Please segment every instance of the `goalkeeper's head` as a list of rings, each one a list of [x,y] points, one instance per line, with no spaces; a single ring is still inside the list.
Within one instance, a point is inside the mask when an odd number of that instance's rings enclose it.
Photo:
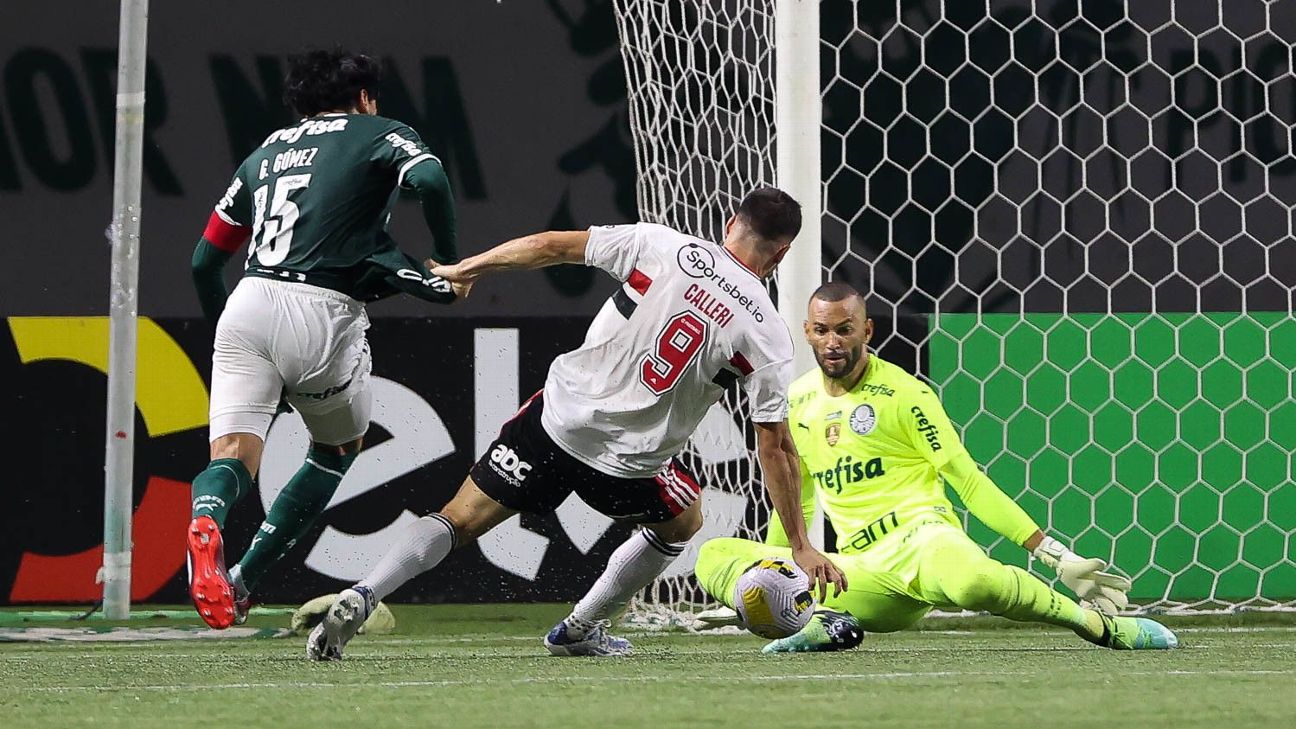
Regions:
[[[772,274],[799,232],[802,224],[801,205],[784,191],[774,187],[762,187],[748,193],[726,225],[724,245],[763,278]]]
[[[373,115],[377,113],[378,88],[382,73],[381,63],[372,57],[335,48],[331,50],[312,50],[289,58],[290,69],[285,80],[284,102],[294,111],[305,118],[327,113],[357,113]]]
[[[873,321],[868,317],[864,298],[854,287],[843,282],[829,282],[819,287],[811,296],[804,328],[806,338],[813,351],[820,368],[826,377],[840,381],[848,389],[858,381],[868,363],[867,346],[873,334]]]

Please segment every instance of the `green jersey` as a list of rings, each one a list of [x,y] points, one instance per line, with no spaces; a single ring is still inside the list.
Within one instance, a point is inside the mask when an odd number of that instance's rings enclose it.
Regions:
[[[374,281],[410,279],[427,274],[414,260],[400,253],[386,229],[398,188],[407,185],[411,171],[433,165],[443,178],[441,164],[411,128],[399,122],[378,116],[336,113],[312,117],[275,131],[242,164],[215,210],[226,223],[251,228],[246,275],[307,283],[333,289],[363,300],[375,298]]]
[[[961,528],[961,522],[945,493],[947,479],[977,517],[1019,544],[1039,527],[976,467],[936,396],[925,382],[872,354],[864,374],[852,390],[838,397],[827,394],[819,368],[797,379],[789,389],[790,409],[789,424],[801,461],[803,499],[812,510],[816,492],[838,536],[838,550],[845,553],[863,551],[882,538],[920,519],[944,521]]]

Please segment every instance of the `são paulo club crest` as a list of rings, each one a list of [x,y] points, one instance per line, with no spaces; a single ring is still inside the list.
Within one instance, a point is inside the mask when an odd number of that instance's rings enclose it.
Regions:
[[[851,414],[849,420],[850,428],[856,433],[860,435],[866,435],[872,432],[875,428],[877,419],[874,408],[870,405],[866,404],[862,404],[855,408]]]

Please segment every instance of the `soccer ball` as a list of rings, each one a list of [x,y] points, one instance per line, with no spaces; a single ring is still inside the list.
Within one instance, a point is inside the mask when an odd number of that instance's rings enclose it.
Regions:
[[[741,575],[735,587],[734,603],[741,625],[754,634],[769,639],[783,638],[795,634],[807,625],[814,613],[815,602],[809,591],[808,576],[794,562],[776,558],[768,558],[760,561]]]

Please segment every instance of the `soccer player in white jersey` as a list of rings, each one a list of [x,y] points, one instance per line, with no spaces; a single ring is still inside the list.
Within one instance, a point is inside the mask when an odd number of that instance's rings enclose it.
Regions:
[[[675,457],[728,384],[741,382],[750,400],[759,457],[772,503],[787,525],[792,557],[823,595],[831,582],[839,591],[847,586],[838,568],[809,545],[800,511],[799,461],[787,423],[793,340],[765,290],[764,279],[772,274],[801,227],[800,205],[780,189],[762,188],[748,195],[727,223],[723,247],[656,224],[602,226],[583,231],[541,233],[516,239],[455,265],[433,267],[435,274],[462,287],[489,273],[576,262],[599,267],[623,283],[591,323],[583,346],[554,360],[544,388],[523,406],[473,468],[457,495],[438,513],[418,519],[366,578],[342,593],[307,641],[307,656],[316,660],[336,659],[380,599],[518,512],[551,512],[573,492],[604,515],[641,526],[613,553],[606,570],[570,613],[543,640],[554,655],[614,656],[631,654],[630,642],[607,633],[609,619],[674,560],[702,524],[699,483]]]

